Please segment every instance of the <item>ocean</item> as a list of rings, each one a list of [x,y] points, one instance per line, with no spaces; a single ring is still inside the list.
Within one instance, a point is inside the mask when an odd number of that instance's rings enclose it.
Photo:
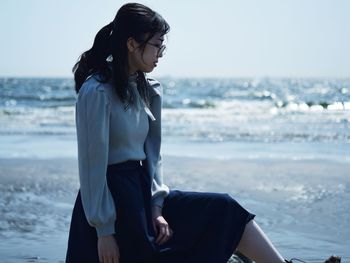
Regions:
[[[320,262],[332,253],[342,256],[343,262],[350,262],[350,94],[350,79],[244,78],[180,78],[164,77],[158,79],[163,85],[162,146],[165,182],[172,188],[203,191],[228,192],[257,215],[256,220],[286,258],[296,257],[313,262]],[[78,187],[76,138],[74,117],[75,99],[74,83],[72,78],[0,78],[0,244],[0,262],[64,262],[71,212]]]
[[[215,158],[248,157],[270,156],[280,158],[333,158],[349,161],[347,147],[350,141],[350,80],[306,79],[182,79],[165,78],[160,80],[164,90],[163,113],[162,121],[163,131],[163,143],[167,149],[166,153],[179,153],[178,145],[189,146],[188,150],[181,152],[181,156],[185,154],[198,155],[197,147],[221,147],[225,152],[221,154],[217,152]],[[0,151],[0,157],[23,157],[62,156],[76,156],[74,119],[75,95],[72,79],[53,79],[4,78],[0,80],[0,140],[4,146]],[[34,144],[44,151],[30,151],[21,140]],[[45,149],[50,144],[59,146],[63,144],[64,149]],[[284,147],[301,148],[292,152],[288,150],[283,152]],[[240,151],[229,151],[237,146]],[[252,151],[251,147],[258,147],[258,151]],[[266,147],[272,150],[264,151]],[[279,152],[274,155],[274,150]]]

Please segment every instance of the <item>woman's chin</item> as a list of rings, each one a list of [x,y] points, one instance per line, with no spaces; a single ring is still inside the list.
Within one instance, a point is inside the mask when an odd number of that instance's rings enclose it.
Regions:
[[[149,73],[153,71],[154,69],[154,67],[150,68],[146,69],[148,70],[144,70],[145,73]]]

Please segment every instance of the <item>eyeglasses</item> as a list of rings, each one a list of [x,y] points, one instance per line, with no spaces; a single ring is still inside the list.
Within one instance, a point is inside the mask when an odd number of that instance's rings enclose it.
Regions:
[[[147,42],[147,44],[151,45],[158,48],[157,56],[159,57],[162,56],[166,48],[166,45],[162,45],[160,46],[157,44],[155,44]]]

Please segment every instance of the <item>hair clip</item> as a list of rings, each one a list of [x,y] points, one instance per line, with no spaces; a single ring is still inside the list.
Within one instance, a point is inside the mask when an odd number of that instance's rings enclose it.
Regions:
[[[109,55],[106,59],[107,62],[112,62],[113,60],[113,56],[111,55]]]

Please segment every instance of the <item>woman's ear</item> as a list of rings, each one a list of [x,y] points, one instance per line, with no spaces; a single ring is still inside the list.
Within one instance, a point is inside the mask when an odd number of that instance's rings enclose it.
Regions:
[[[134,38],[130,37],[127,40],[127,47],[129,51],[129,52],[133,52],[137,49],[138,45],[138,44]]]

